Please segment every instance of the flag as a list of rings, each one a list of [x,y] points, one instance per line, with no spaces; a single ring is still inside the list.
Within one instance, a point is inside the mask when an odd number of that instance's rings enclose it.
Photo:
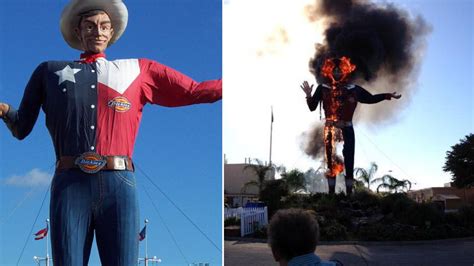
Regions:
[[[139,234],[139,241],[141,241],[145,239],[146,235],[146,225],[145,225]]]
[[[48,225],[46,228],[42,229],[35,234],[35,240],[40,240],[47,236],[48,230]]]

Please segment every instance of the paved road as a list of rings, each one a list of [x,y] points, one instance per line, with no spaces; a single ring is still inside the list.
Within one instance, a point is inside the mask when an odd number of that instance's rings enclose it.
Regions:
[[[358,242],[322,243],[317,247],[316,254],[323,259],[336,259],[344,263],[344,265],[366,266],[379,265],[387,266],[392,265],[433,265],[474,266],[474,238],[467,239],[407,242]],[[225,241],[224,250],[225,266],[239,265],[252,266],[278,265],[273,259],[270,249],[266,243],[258,242],[250,242],[239,240]]]

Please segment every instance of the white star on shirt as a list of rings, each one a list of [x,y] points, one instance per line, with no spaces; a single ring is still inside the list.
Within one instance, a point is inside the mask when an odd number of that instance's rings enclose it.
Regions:
[[[74,69],[67,65],[63,70],[57,71],[54,73],[59,76],[59,78],[58,85],[59,85],[65,81],[70,81],[74,83],[75,83],[75,79],[74,75],[78,72],[82,70],[80,69]]]

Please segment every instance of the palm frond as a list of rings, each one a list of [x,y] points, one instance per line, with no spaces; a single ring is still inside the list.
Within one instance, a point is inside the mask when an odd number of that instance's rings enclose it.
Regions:
[[[242,186],[241,191],[241,193],[245,193],[248,187],[252,186],[256,186],[257,188],[259,187],[259,183],[257,181],[253,180],[247,182]]]

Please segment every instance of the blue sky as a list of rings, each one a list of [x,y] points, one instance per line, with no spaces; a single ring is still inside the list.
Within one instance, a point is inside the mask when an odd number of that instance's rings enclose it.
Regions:
[[[170,108],[148,105],[145,109],[134,153],[134,160],[153,180],[207,235],[216,245],[221,246],[222,173],[222,134],[222,101],[218,103],[177,108]],[[108,59],[139,58],[148,58],[177,69],[198,81],[220,78],[222,65],[221,2],[216,0],[196,1],[176,1],[172,0],[155,1],[125,1],[130,13],[128,27],[121,39],[106,51]],[[0,265],[12,265],[16,263],[47,189],[48,178],[54,171],[54,152],[49,135],[45,127],[44,115],[41,114],[31,135],[22,142],[14,139],[4,124],[0,125],[0,247]],[[25,86],[32,72],[39,63],[49,60],[77,60],[80,52],[69,48],[63,40],[59,30],[59,20],[62,9],[68,1],[32,1],[2,0],[0,6],[0,100],[18,107]],[[137,177],[140,200],[140,220],[149,219],[148,231],[148,253],[163,259],[162,265],[186,265],[185,259],[181,256],[172,239],[144,191],[147,190],[184,254],[188,262],[209,262],[213,265],[221,265],[221,253],[187,221],[171,203],[138,171]],[[31,265],[33,255],[44,256],[45,241],[35,241],[31,235],[19,265]],[[34,232],[44,227],[44,220],[48,217],[49,194],[35,227]],[[100,265],[95,245],[90,260],[90,265]],[[144,255],[144,242],[140,243],[140,256]]]
[[[316,169],[320,162],[309,159],[300,148],[302,138],[301,134],[309,129],[312,124],[319,121],[319,111],[309,112],[300,85],[305,80],[315,84],[314,77],[308,72],[308,62],[314,53],[314,44],[322,41],[323,26],[309,22],[305,13],[305,6],[314,4],[314,0],[290,1],[263,0],[259,1],[244,0],[224,2],[223,11],[223,48],[225,89],[224,94],[225,99],[223,123],[224,152],[229,163],[243,163],[246,157],[258,158],[268,162],[269,153],[270,109],[273,105],[275,121],[273,125],[273,150],[272,161],[290,169],[295,168],[305,171],[311,167]],[[413,17],[421,15],[433,29],[426,39],[426,46],[421,56],[418,75],[411,85],[415,87],[412,94],[404,94],[399,101],[400,107],[392,118],[375,126],[360,122],[355,123],[356,146],[355,167],[369,167],[370,162],[376,162],[379,166],[378,176],[390,173],[397,178],[411,180],[415,189],[444,185],[452,179],[450,175],[442,171],[447,150],[467,135],[474,132],[474,80],[473,76],[474,2],[469,0],[396,0],[376,2],[392,3],[405,10]],[[380,92],[392,92],[398,89],[389,86],[375,89]],[[391,105],[394,101],[376,104],[380,107]],[[244,11],[246,20],[240,19]],[[373,104],[365,108],[377,108]]]

